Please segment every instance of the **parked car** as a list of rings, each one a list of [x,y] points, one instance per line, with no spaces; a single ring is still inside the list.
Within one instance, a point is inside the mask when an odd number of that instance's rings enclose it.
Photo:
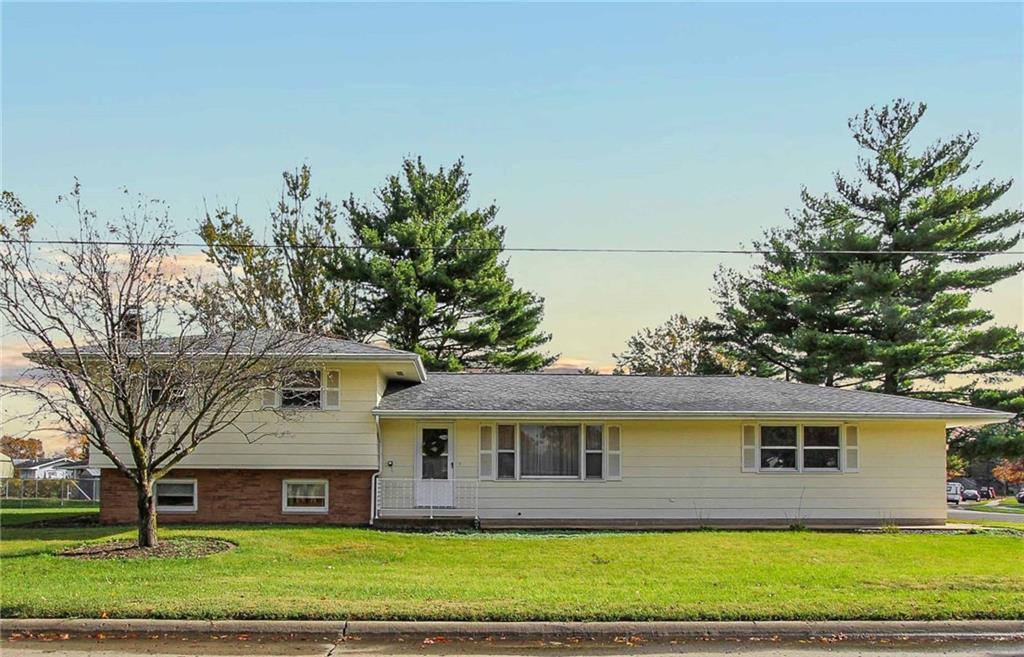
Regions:
[[[987,487],[983,487],[978,489],[981,499],[991,499],[994,497],[992,488]]]
[[[1016,499],[1018,503],[1024,504],[1024,490],[1020,490],[1016,495]]]
[[[981,501],[981,496],[978,490],[972,489],[968,489],[963,491],[962,496],[962,501]]]
[[[952,482],[947,484],[946,489],[947,503],[954,503],[959,505],[962,499],[963,486],[958,483]]]

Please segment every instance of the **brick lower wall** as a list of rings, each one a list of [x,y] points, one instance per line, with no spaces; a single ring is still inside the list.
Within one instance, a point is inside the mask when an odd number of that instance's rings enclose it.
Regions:
[[[370,517],[372,471],[213,469],[183,469],[172,471],[166,479],[195,479],[197,483],[197,510],[193,512],[158,512],[158,522],[162,524],[179,523],[277,523],[367,525]],[[100,522],[112,524],[135,523],[137,515],[137,498],[134,486],[126,477],[115,470],[106,468],[101,471]],[[324,513],[282,513],[282,481],[287,479],[328,479],[328,511]]]

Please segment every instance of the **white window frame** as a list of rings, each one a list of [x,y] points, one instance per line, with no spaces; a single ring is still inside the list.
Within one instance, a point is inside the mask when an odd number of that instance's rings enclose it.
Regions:
[[[495,479],[499,481],[514,481],[519,480],[519,427],[517,422],[500,422],[496,424],[495,435]],[[513,446],[512,450],[500,448],[500,426],[513,426]],[[513,477],[504,477],[500,476],[500,455],[510,453],[513,455]]]
[[[329,512],[329,481],[325,479],[286,479],[282,481],[282,513],[318,513],[322,514]],[[291,484],[324,484],[324,503],[322,507],[292,507],[288,505],[288,486]]]
[[[610,424],[604,420],[585,420],[577,421],[533,419],[525,421],[510,420],[506,421],[499,420],[483,422],[494,427],[493,480],[499,482],[522,481],[566,481],[597,482],[620,481],[622,464],[621,459],[621,427],[620,431],[620,448],[617,453],[619,457],[619,476],[613,477],[609,476],[609,449],[608,432]],[[577,426],[577,445],[580,457],[579,473],[575,475],[523,475],[521,469],[522,443],[520,428],[522,424],[560,426]],[[586,455],[598,450],[586,450],[586,428],[588,426],[602,426],[602,472],[600,478],[586,478]],[[514,454],[514,477],[499,477],[500,456],[504,453]],[[500,426],[512,426],[514,431],[514,449],[500,449],[499,430]]]
[[[280,383],[272,388],[264,389],[261,407],[265,409],[281,409],[289,412],[294,411],[310,412],[315,411],[332,411],[341,410],[343,401],[343,373],[341,368],[321,366],[300,367],[295,370],[318,371],[320,380],[320,395],[318,407],[304,407],[294,406],[285,408],[282,404],[284,386]],[[336,389],[328,386],[328,381],[332,373],[337,375],[338,384]],[[337,404],[328,403],[328,395],[332,392],[337,392]],[[314,388],[297,387],[286,389],[295,390],[312,391]],[[268,399],[272,395],[272,404]]]
[[[308,367],[296,367],[295,371],[317,372],[319,380],[319,388],[295,386],[290,386],[286,387],[282,384],[278,384],[277,395],[277,408],[290,412],[297,411],[301,412],[320,411],[325,410],[325,384],[326,368],[319,366],[310,366]],[[283,399],[285,390],[289,390],[305,392],[311,392],[315,390],[319,391],[319,398],[316,407],[306,406],[284,406]]]
[[[803,472],[820,473],[836,473],[843,472],[844,432],[843,424],[829,423],[805,423],[800,425],[799,434],[800,454],[799,459],[800,469]],[[821,427],[836,428],[838,436],[838,443],[836,447],[807,447],[804,443],[804,431],[806,427]],[[818,451],[837,451],[837,467],[833,468],[814,468],[804,466],[804,454],[805,450]]]
[[[822,474],[841,474],[847,472],[845,451],[846,447],[846,424],[841,422],[766,422],[756,424],[756,459],[754,472],[761,474],[797,474],[801,473]],[[763,468],[762,463],[762,427],[796,427],[797,438],[796,455],[796,468]],[[805,448],[804,441],[804,428],[809,426],[816,427],[836,427],[839,432],[839,468],[808,468],[804,466],[804,449],[834,450],[834,447],[817,447]],[[788,448],[766,447],[763,449],[790,449]]]
[[[605,423],[601,422],[584,422],[581,426],[581,478],[587,481],[602,481],[606,479],[606,474],[608,466],[608,455],[606,429]],[[590,477],[587,468],[587,456],[591,454],[601,454],[601,477]],[[586,444],[587,438],[587,428],[593,426],[601,428],[601,444],[599,449],[589,449]]]
[[[198,508],[198,488],[196,479],[159,479],[154,485],[154,500],[157,505],[156,509],[158,513],[195,513]],[[158,489],[161,484],[190,484],[192,488],[192,505],[189,507],[175,506],[160,506]]]

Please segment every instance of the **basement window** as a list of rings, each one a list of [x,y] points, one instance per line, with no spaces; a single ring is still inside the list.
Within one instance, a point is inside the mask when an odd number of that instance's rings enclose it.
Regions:
[[[282,490],[282,512],[301,513],[322,513],[328,511],[328,482],[324,480],[284,480]]]
[[[157,512],[195,512],[197,508],[197,484],[195,479],[163,479],[155,482],[154,491],[156,499]]]

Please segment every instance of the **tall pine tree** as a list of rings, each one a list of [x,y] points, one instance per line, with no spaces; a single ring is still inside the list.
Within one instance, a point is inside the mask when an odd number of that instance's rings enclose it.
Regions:
[[[376,191],[377,204],[370,206],[351,197],[345,204],[356,248],[341,254],[334,275],[357,286],[361,308],[377,322],[373,328],[395,347],[418,352],[429,369],[455,371],[468,368],[519,371],[538,370],[554,361],[554,357],[539,350],[551,337],[538,329],[543,316],[543,300],[530,292],[516,288],[500,255],[504,245],[504,228],[494,222],[498,207],[470,208],[469,176],[460,159],[451,168],[430,172],[419,158],[404,160],[401,175],[391,176],[383,188]]]
[[[1021,262],[988,263],[988,256],[1010,250],[1019,242],[1024,214],[1021,209],[992,209],[1010,188],[1012,181],[964,181],[977,168],[969,159],[978,137],[970,132],[939,141],[915,154],[909,140],[927,107],[899,100],[878,109],[870,108],[848,122],[854,138],[863,151],[857,162],[858,181],[835,175],[835,193],[819,196],[803,192],[803,207],[789,229],[769,231],[757,246],[768,252],[750,275],[726,269],[719,272],[717,293],[725,340],[736,356],[764,375],[785,373],[797,380],[843,386],[853,385],[893,394],[910,394],[968,401],[978,377],[1012,371],[1014,358],[1024,347],[1021,335],[1015,328],[992,325],[992,312],[970,306],[973,295],[1023,271]]]

